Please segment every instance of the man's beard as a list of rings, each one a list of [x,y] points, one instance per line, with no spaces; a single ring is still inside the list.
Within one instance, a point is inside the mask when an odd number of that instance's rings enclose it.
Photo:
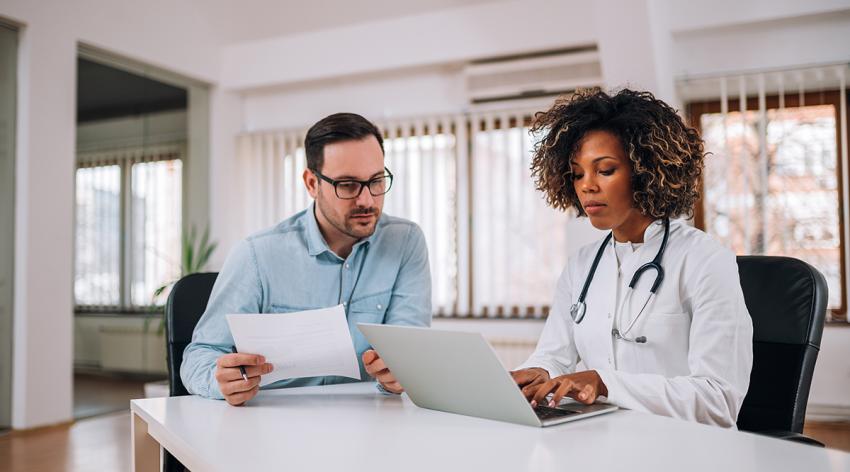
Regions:
[[[335,212],[327,204],[320,192],[318,201],[320,209],[327,220],[335,229],[346,235],[355,239],[362,239],[371,236],[374,232],[381,214],[381,210],[376,207],[359,207],[352,210],[344,217],[338,218]],[[373,215],[373,219],[369,225],[358,224],[352,217],[367,214]]]

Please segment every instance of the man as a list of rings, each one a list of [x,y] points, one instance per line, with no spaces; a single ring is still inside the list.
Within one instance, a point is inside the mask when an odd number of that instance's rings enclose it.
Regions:
[[[194,331],[192,343],[185,350],[180,376],[189,392],[211,398],[226,399],[231,405],[240,405],[257,395],[261,376],[274,369],[260,354],[230,352],[233,340],[225,319],[227,313],[282,313],[343,305],[356,352],[361,363],[361,373],[375,377],[384,391],[402,393],[402,388],[356,327],[359,322],[429,326],[431,317],[431,285],[427,250],[422,230],[412,222],[382,214],[384,195],[391,188],[392,175],[384,166],[383,140],[378,128],[357,114],[340,113],[323,118],[309,130],[305,139],[307,166],[302,178],[315,204],[274,227],[249,237],[232,250],[217,279],[206,310]],[[263,388],[275,388],[350,382],[342,377],[315,377],[283,380]],[[242,380],[239,366],[245,367],[249,380]]]

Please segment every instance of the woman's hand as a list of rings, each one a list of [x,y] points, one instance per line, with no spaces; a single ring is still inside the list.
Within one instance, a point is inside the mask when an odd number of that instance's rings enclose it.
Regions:
[[[512,376],[526,398],[530,398],[527,392],[533,392],[536,387],[550,380],[549,372],[544,369],[540,368],[530,368],[510,372]]]
[[[547,404],[545,400],[547,396],[552,393],[552,397],[548,403],[548,407],[556,407],[564,397],[568,396],[580,402],[588,405],[594,403],[598,396],[608,396],[608,391],[601,378],[595,370],[590,370],[572,374],[564,375],[555,378],[535,385],[528,389],[523,388],[523,394],[530,400],[532,407],[542,404]]]

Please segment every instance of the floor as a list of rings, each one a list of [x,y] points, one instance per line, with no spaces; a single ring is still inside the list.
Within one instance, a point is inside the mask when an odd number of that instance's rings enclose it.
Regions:
[[[841,450],[846,452],[850,452],[850,421],[831,422],[825,421],[808,421],[804,427],[804,434],[821,442],[830,448]]]
[[[160,380],[162,376],[118,376],[93,373],[74,373],[74,401],[73,414],[75,419],[81,419],[113,412],[127,410],[131,399],[144,397],[144,383],[153,380]]]
[[[150,376],[144,375],[124,376],[79,372],[74,374],[74,398],[73,413],[76,421],[72,424],[60,425],[23,432],[0,431],[0,471],[30,472],[53,471],[117,471],[130,470],[130,436],[129,403],[131,399],[144,397],[144,384],[149,381],[158,380],[163,376]]]
[[[0,470],[9,472],[96,471],[130,471],[130,423],[129,410],[77,421],[70,425],[62,425],[21,432],[15,432],[0,436]]]

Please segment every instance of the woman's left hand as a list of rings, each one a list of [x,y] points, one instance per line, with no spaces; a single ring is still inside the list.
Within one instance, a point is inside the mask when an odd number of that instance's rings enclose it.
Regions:
[[[608,391],[601,378],[595,370],[590,370],[571,374],[563,375],[540,384],[524,392],[534,408],[539,404],[547,404],[545,397],[551,393],[552,397],[548,403],[549,407],[556,407],[564,397],[568,396],[584,404],[592,404],[598,396],[608,396]]]

